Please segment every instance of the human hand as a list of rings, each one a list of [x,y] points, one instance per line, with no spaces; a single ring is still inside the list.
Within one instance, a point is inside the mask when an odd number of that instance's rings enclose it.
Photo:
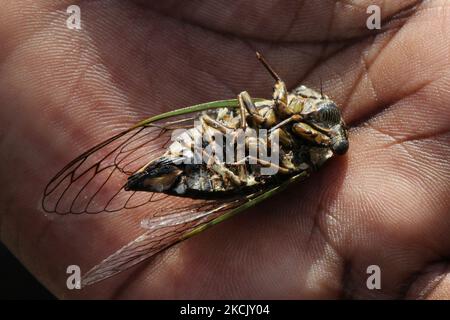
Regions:
[[[447,263],[450,250],[450,134],[450,115],[447,103],[450,97],[450,4],[444,1],[395,1],[381,6],[383,31],[377,34],[365,28],[367,4],[353,5],[349,2],[289,1],[254,1],[249,5],[227,1],[182,2],[173,0],[164,4],[146,1],[80,3],[82,29],[77,31],[66,28],[66,8],[73,3],[65,1],[19,1],[5,3],[0,11],[1,67],[0,71],[1,129],[0,133],[2,190],[0,197],[1,239],[48,288],[59,297],[116,298],[388,298],[418,297],[449,298],[450,283]],[[337,102],[350,129],[350,148],[347,156],[333,159],[308,180],[254,208],[167,250],[154,259],[111,279],[80,291],[67,291],[65,267],[74,263],[89,268],[141,233],[138,217],[131,212],[77,219],[49,219],[37,208],[46,183],[63,165],[86,149],[140,120],[161,112],[206,101],[233,98],[244,89],[255,97],[271,97],[272,80],[255,59],[254,50],[261,51],[291,88],[304,84],[317,89],[322,81],[324,92]],[[367,267],[375,264],[381,267],[382,290],[370,290],[366,287]]]

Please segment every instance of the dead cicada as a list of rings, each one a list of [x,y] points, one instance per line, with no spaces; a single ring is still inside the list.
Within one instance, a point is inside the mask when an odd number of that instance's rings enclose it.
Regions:
[[[318,168],[334,154],[344,154],[348,148],[347,132],[339,110],[335,103],[326,96],[304,86],[299,86],[291,92],[287,91],[285,84],[261,56],[256,55],[275,80],[272,100],[252,99],[245,90],[235,99],[211,102],[180,109],[149,118],[97,145],[69,163],[46,186],[42,202],[43,209],[47,212],[59,214],[73,214],[111,212],[127,209],[140,210],[148,215],[140,224],[146,230],[143,234],[108,257],[84,275],[82,285],[88,285],[112,276],[213,225],[275,194],[294,181],[302,179]]]

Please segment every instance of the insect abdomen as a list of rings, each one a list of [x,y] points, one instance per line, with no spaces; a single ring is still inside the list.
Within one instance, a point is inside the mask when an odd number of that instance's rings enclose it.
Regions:
[[[219,197],[226,195],[241,193],[252,193],[260,187],[262,181],[237,186],[213,173],[207,169],[205,165],[197,165],[175,164],[180,159],[170,159],[162,157],[146,167],[145,169],[136,173],[129,177],[125,189],[129,191],[141,191],[165,193],[174,195],[208,199]]]

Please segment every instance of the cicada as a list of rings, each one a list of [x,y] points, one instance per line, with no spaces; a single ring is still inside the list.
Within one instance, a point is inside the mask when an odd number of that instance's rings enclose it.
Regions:
[[[86,286],[105,279],[125,270],[173,245],[198,233],[258,203],[282,190],[295,181],[304,179],[335,154],[340,155],[346,153],[349,145],[346,128],[339,109],[331,99],[322,93],[302,85],[289,92],[285,84],[263,57],[257,52],[257,57],[275,80],[272,99],[252,99],[246,91],[240,93],[236,99],[209,102],[161,114],[147,119],[93,147],[69,163],[51,179],[44,191],[42,206],[46,212],[58,214],[90,214],[126,210],[145,211],[146,217],[140,223],[145,232],[96,265],[83,276],[82,285]],[[271,161],[258,156],[261,150],[276,156]],[[219,143],[219,135],[225,135],[228,139],[225,145]],[[205,152],[205,145],[214,145],[213,152]],[[241,157],[237,157],[235,153],[240,148]]]

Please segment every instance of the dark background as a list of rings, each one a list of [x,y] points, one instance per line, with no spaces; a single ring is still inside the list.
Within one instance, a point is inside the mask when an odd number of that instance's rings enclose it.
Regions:
[[[52,299],[56,298],[38,282],[22,265],[9,251],[4,245],[0,243],[0,300],[11,299],[43,299],[47,300]]]

